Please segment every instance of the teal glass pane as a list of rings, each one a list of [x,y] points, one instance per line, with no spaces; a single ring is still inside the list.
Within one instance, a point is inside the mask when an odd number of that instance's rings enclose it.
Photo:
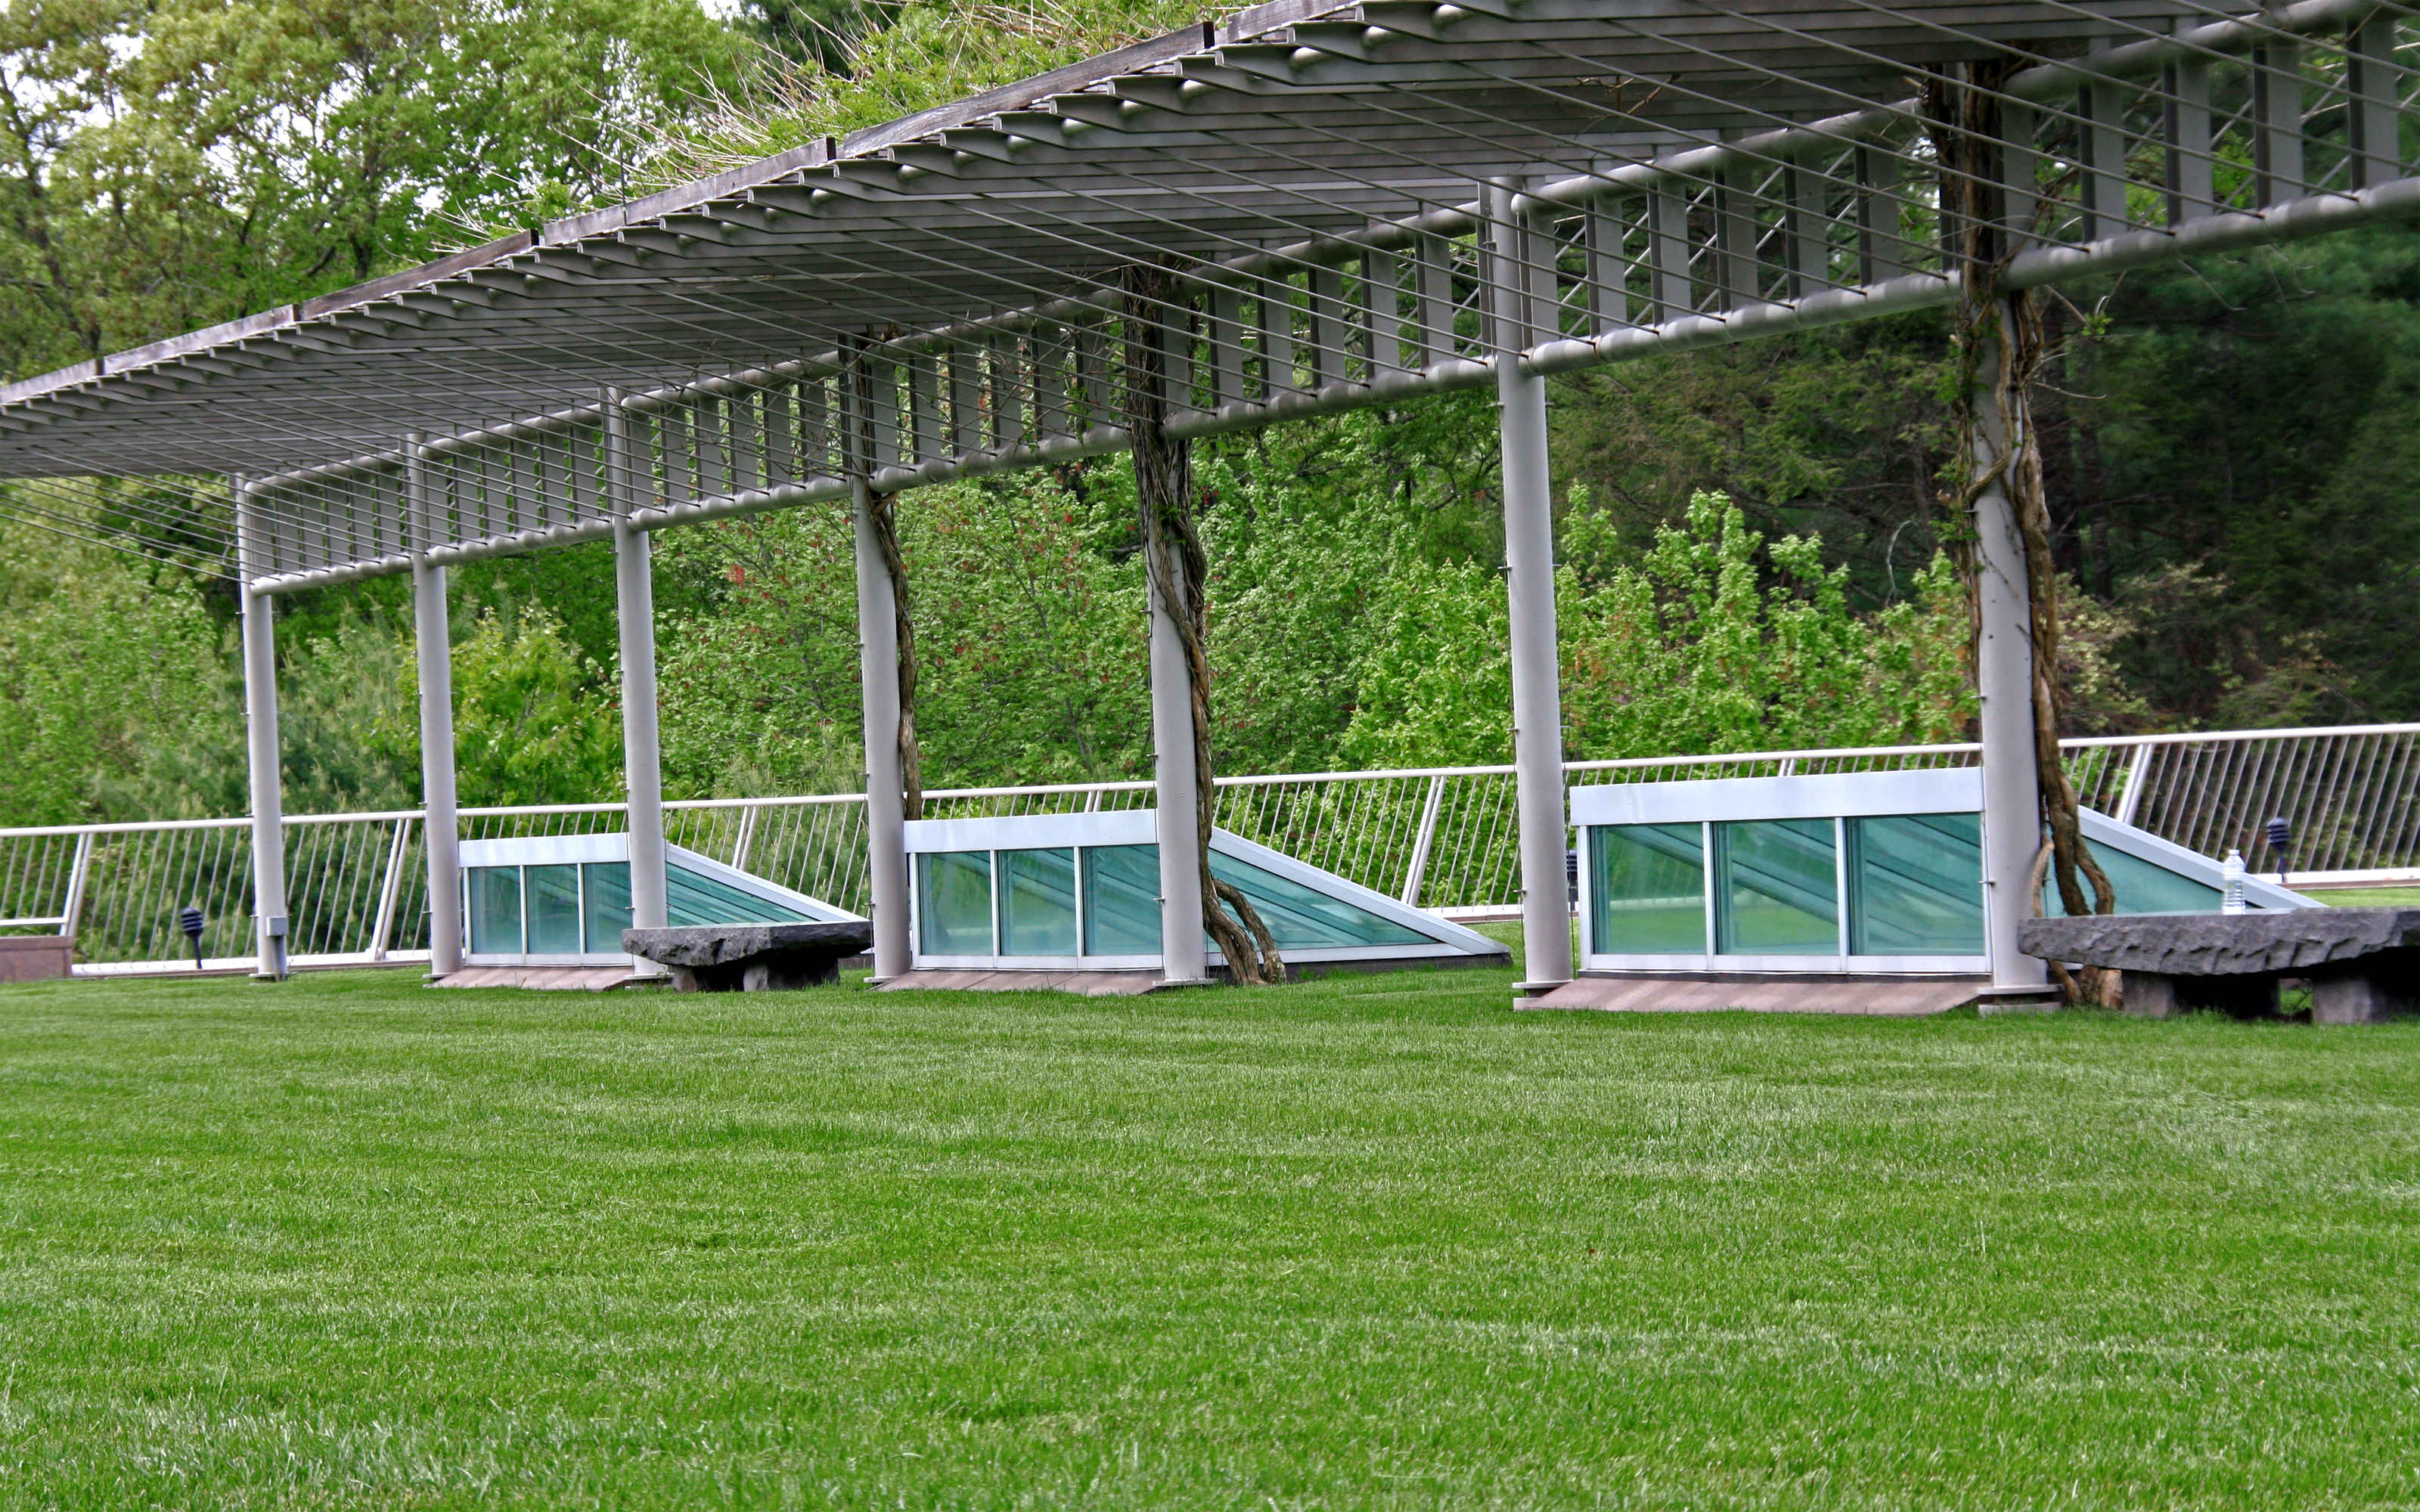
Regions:
[[[809,922],[809,916],[788,906],[771,902],[679,866],[667,866],[667,921],[673,926],[728,923]]]
[[[1589,832],[1591,949],[1600,954],[1705,954],[1707,948],[1701,825],[1688,825],[1591,826]]]
[[[1012,956],[1073,956],[1077,954],[1076,883],[1075,853],[1071,848],[1009,850],[999,853],[1001,872],[1001,954]]]
[[[1940,814],[1849,819],[1852,952],[1866,955],[1980,955],[1985,952],[1980,814],[1975,813]]]
[[[471,951],[477,954],[522,954],[520,871],[519,867],[470,868],[466,872],[470,896]]]
[[[929,853],[918,856],[919,916],[922,951],[927,954],[971,956],[993,955],[991,857],[988,852],[962,853]]]
[[[1717,949],[1722,953],[1778,955],[1802,954],[1835,955],[1838,952],[1836,848],[1832,820],[1792,820],[1725,823],[1714,825],[1717,850],[1715,873]]]
[[[621,933],[633,923],[629,891],[629,869],[627,862],[591,863],[583,866],[585,949],[592,953],[614,953],[622,951]]]
[[[2092,846],[2092,856],[2099,861],[2117,893],[2117,914],[2217,912],[2223,903],[2223,889],[2181,875],[2157,864],[2119,851],[2109,845]],[[2066,909],[2058,895],[2055,877],[2046,876],[2041,911],[2045,917],[2063,917]],[[2092,898],[2090,882],[2079,872],[2079,880],[2088,904]]]
[[[578,955],[581,951],[581,919],[578,870],[576,865],[548,865],[524,868],[527,953],[536,955]]]
[[[1249,900],[1280,950],[1430,943],[1428,935],[1242,860],[1214,852],[1210,861],[1213,876],[1236,887]]]
[[[1162,948],[1157,845],[1146,845],[1086,847],[1081,852],[1084,913],[1084,955],[1157,955]]]

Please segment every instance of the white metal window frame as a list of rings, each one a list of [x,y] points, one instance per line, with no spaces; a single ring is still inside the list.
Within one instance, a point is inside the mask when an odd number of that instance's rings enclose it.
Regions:
[[[1580,845],[1582,970],[1625,972],[1880,975],[1981,975],[1991,971],[1990,955],[1862,956],[1850,952],[1847,819],[1981,812],[1982,773],[1972,768],[1705,779],[1691,782],[1577,786],[1569,791],[1570,813]],[[1713,829],[1714,824],[1790,820],[1833,822],[1838,953],[1795,955],[1732,954],[1716,951]],[[1638,954],[1600,951],[1595,937],[1593,829],[1599,825],[1701,825],[1700,893],[1704,904],[1706,950],[1700,954]],[[2087,809],[2080,810],[2080,827],[2087,843],[2121,853],[2219,890],[2225,887],[2223,863]],[[2318,908],[2325,904],[2247,874],[2246,902],[2262,910]]]
[[[469,940],[471,873],[476,870],[541,866],[628,863],[629,836],[624,832],[461,841],[459,847],[465,941]],[[818,921],[847,921],[860,917],[679,846],[667,846],[667,863],[762,900],[800,912]],[[470,965],[628,965],[639,959],[626,952],[536,953],[466,951],[463,960]],[[522,941],[526,946],[529,911],[525,873],[520,881]],[[578,872],[579,905],[584,940],[586,923],[585,872]]]
[[[911,963],[915,968],[1030,970],[1157,970],[1164,964],[1161,954],[1081,954],[1085,919],[1082,850],[1158,843],[1156,810],[1121,810],[908,822],[903,828],[911,869],[909,940]],[[1462,926],[1222,829],[1213,829],[1211,849],[1426,936],[1429,943],[1285,949],[1290,964],[1443,959],[1506,954],[1502,944]],[[1068,849],[1076,852],[1076,928],[1079,952],[1077,956],[1013,956],[996,952],[1000,942],[1001,853],[1034,849]],[[970,852],[988,854],[993,890],[989,919],[995,953],[985,955],[929,953],[922,949],[922,856]],[[1212,946],[1206,959],[1224,965],[1223,953]]]

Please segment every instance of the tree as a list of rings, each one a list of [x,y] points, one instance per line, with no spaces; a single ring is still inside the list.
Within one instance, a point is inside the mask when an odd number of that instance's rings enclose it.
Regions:
[[[738,40],[690,0],[175,0],[137,7],[78,1],[64,7],[18,7],[0,18],[0,351],[20,376],[324,292],[429,257],[450,235],[480,237],[619,193],[633,158],[736,77]]]
[[[116,786],[132,779],[142,764],[147,740],[191,730],[225,705],[225,673],[219,635],[191,581],[173,570],[153,570],[105,550],[8,530],[0,534],[0,825],[65,824],[92,817]]]
[[[1915,579],[1916,599],[1862,615],[1848,602],[1846,567],[1824,568],[1820,539],[1808,535],[1767,543],[1730,499],[1701,492],[1681,525],[1662,528],[1646,558],[1590,581],[1567,565],[1559,574],[1567,757],[1591,759],[1923,742],[1958,738],[1973,710],[1964,664],[1965,609],[1952,568],[1939,556]],[[1358,702],[1341,753],[1354,766],[1507,763],[1511,758],[1509,620],[1502,579],[1490,565],[1407,565],[1382,583],[1357,679]],[[1619,528],[1584,505],[1566,513],[1566,555],[1590,555],[1590,536]]]

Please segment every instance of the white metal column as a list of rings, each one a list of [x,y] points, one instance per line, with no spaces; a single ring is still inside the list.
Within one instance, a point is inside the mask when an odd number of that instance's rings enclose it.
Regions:
[[[423,829],[427,872],[431,978],[442,978],[461,970],[463,913],[458,856],[458,829],[446,575],[443,566],[430,560],[427,547],[445,534],[435,526],[437,507],[428,475],[425,438],[414,434],[406,448],[406,480],[411,528],[413,533],[412,581],[425,820]]]
[[[1547,988],[1573,978],[1567,862],[1568,832],[1562,766],[1559,651],[1544,379],[1523,370],[1519,355],[1536,329],[1530,229],[1517,213],[1513,185],[1495,180],[1485,191],[1493,250],[1488,277],[1498,390],[1510,623],[1514,750],[1527,979],[1515,991]]]
[[[1160,886],[1163,980],[1190,985],[1206,980],[1198,807],[1199,794],[1190,677],[1181,636],[1173,615],[1183,609],[1163,597],[1161,563],[1149,563],[1149,669],[1155,759],[1157,850]]]
[[[258,959],[256,976],[274,980],[286,978],[287,923],[283,868],[281,758],[271,596],[253,590],[253,581],[270,571],[270,531],[259,517],[250,486],[242,478],[229,478],[236,516],[251,806],[251,833],[255,887],[254,910]]]
[[[863,731],[866,769],[866,820],[874,942],[874,982],[902,975],[909,968],[908,887],[904,835],[904,790],[898,737],[900,711],[896,608],[892,582],[876,535],[871,489],[861,475],[852,481]]]
[[[1981,706],[1983,867],[1987,944],[1993,983],[1980,1003],[1984,1011],[2038,1009],[2055,1001],[2044,962],[2018,951],[2017,933],[2033,909],[2027,895],[2032,869],[2042,837],[2032,690],[2033,660],[2024,546],[2012,503],[2005,488],[1995,484],[1978,497],[1975,504],[1980,625],[1977,649],[1977,676]],[[1978,350],[1973,401],[1977,415],[1975,467],[1991,469],[2010,444],[1991,383],[2002,356],[1994,339]],[[2011,316],[2005,304],[1998,315],[2004,323]]]
[[[640,472],[628,416],[619,394],[610,390],[603,394],[602,409],[615,555],[616,604],[624,735],[628,842],[632,927],[663,928],[668,922],[667,852],[663,827],[655,640],[653,630],[651,548],[648,532],[629,522],[638,503]]]

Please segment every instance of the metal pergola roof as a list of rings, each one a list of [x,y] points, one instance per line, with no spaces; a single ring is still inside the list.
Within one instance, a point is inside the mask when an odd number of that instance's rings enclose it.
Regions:
[[[1919,97],[1928,78],[1987,93],[1999,108],[1992,192],[2006,227],[2003,283],[2019,285],[2420,211],[2405,143],[2412,36],[2405,6],[2323,0],[2236,14],[2188,0],[1749,0],[1278,1],[980,96],[314,300],[0,388],[0,477],[21,480],[5,506],[29,518],[73,513],[54,497],[98,488],[173,547],[175,511],[147,495],[237,476],[272,533],[252,572],[266,591],[405,569],[414,549],[445,561],[600,536],[611,528],[601,473],[615,444],[632,448],[644,523],[658,526],[839,495],[854,472],[884,490],[1122,446],[1113,369],[1125,268],[1177,266],[1185,292],[1160,312],[1187,363],[1172,430],[1192,435],[1488,380],[1500,350],[1538,371],[1950,301],[1966,277],[1937,208],[1941,170]],[[1481,183],[1511,181],[1533,317],[1515,333],[1489,328],[1478,245],[1489,233]]]

